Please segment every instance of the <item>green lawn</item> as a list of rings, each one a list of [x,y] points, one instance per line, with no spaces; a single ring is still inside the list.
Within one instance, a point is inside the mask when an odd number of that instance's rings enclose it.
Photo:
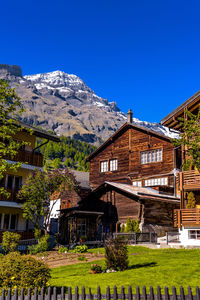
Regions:
[[[94,293],[98,285],[101,287],[101,291],[104,293],[108,285],[112,288],[115,284],[119,289],[122,285],[126,288],[130,285],[134,288],[138,285],[141,289],[144,285],[148,288],[152,285],[155,289],[159,284],[163,290],[163,288],[168,285],[170,292],[173,285],[178,289],[182,285],[185,289],[190,285],[194,292],[196,286],[200,285],[200,250],[196,249],[151,249],[143,247],[129,247],[129,269],[125,271],[113,273],[91,274],[89,272],[91,263],[76,264],[52,269],[52,278],[50,284],[57,287],[64,286],[68,287],[71,286],[74,292],[75,286],[79,286],[80,290],[83,285],[88,290],[89,286]],[[102,266],[105,266],[104,259],[96,262]],[[94,252],[99,251],[104,251],[101,249],[95,249]]]

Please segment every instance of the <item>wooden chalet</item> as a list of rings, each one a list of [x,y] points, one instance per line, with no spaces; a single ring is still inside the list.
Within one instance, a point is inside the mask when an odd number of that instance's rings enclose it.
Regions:
[[[89,179],[91,191],[88,196],[81,199],[78,207],[65,210],[65,216],[72,218],[71,222],[76,219],[76,224],[81,223],[81,226],[85,228],[84,233],[89,239],[95,239],[103,233],[120,231],[120,225],[126,224],[127,218],[138,220],[142,231],[150,231],[160,233],[173,228],[173,210],[179,207],[179,199],[176,194],[176,183],[174,174],[180,163],[179,154],[171,143],[171,137],[157,132],[145,127],[135,124],[132,117],[132,113],[130,110],[127,115],[128,121],[102,145],[87,158],[90,163],[90,177]]]
[[[179,228],[181,235],[181,240],[183,244],[189,244],[194,243],[194,239],[196,244],[198,239],[200,241],[200,174],[197,170],[193,169],[187,171],[183,171],[182,167],[183,163],[187,160],[187,150],[183,147],[181,148],[182,162],[180,171],[177,177],[177,189],[181,196],[180,207],[179,209],[175,211],[174,218],[174,222],[175,226]],[[160,123],[164,125],[174,129],[179,129],[181,132],[182,130],[180,122],[180,116],[182,119],[187,118],[186,110],[195,114],[198,112],[200,105],[200,91],[199,91],[177,108],[165,117]],[[189,192],[193,192],[195,196],[196,202],[196,208],[186,208],[188,195]]]

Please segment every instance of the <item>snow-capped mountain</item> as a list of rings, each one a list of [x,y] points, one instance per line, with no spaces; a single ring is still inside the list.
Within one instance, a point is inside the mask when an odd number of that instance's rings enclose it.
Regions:
[[[84,83],[84,81],[75,75],[66,73],[61,71],[56,71],[47,73],[23,76],[20,67],[16,66],[0,65],[0,77],[7,78],[16,89],[17,93],[21,97],[26,110],[22,116],[22,120],[31,124],[39,125],[46,129],[52,129],[59,135],[69,136],[86,141],[91,143],[98,144],[109,137],[126,122],[126,115],[117,107],[116,102],[108,102],[108,100],[98,96]],[[176,133],[157,123],[144,122],[134,118],[133,120],[136,125],[145,127],[171,137],[177,137]]]

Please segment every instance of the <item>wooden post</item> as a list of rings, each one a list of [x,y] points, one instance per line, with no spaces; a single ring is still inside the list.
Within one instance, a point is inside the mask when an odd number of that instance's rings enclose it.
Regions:
[[[153,287],[151,285],[150,288],[149,300],[154,300],[154,294]]]
[[[161,289],[159,285],[157,288],[157,300],[162,300]]]
[[[200,294],[199,287],[196,287],[196,300],[200,300]]]
[[[173,300],[177,300],[177,295],[175,286],[172,287]]]
[[[68,289],[68,300],[72,300],[72,290],[70,286]]]
[[[114,290],[113,299],[116,300],[118,299],[117,287],[115,286],[114,285]]]
[[[125,290],[123,286],[121,288],[121,300],[125,300]]]
[[[140,300],[140,289],[138,285],[136,288],[136,300]]]
[[[147,297],[146,288],[147,287],[143,286],[143,300],[147,300]]]
[[[185,300],[184,290],[182,286],[180,288],[180,296],[181,300]]]
[[[106,300],[110,300],[111,299],[110,292],[110,287],[108,285],[106,292]]]
[[[132,298],[132,290],[131,286],[129,286],[128,291],[128,300],[132,300],[133,296]]]

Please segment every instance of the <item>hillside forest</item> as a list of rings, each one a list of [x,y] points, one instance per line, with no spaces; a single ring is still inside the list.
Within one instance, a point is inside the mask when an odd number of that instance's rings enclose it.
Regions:
[[[55,143],[50,141],[45,145],[38,149],[43,155],[44,159],[44,168],[47,169],[65,168],[66,167],[76,170],[83,171],[89,171],[89,163],[86,162],[86,158],[96,149],[96,147],[85,142],[78,140],[73,139],[69,137],[65,137],[63,136],[60,143]],[[38,141],[38,144],[41,144],[41,141]]]

